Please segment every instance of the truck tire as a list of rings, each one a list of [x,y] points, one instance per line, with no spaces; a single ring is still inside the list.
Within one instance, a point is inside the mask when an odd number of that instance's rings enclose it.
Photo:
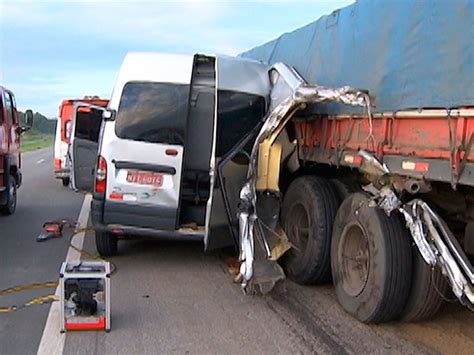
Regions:
[[[447,281],[439,269],[434,269],[424,261],[418,250],[414,246],[413,251],[413,271],[411,283],[411,288],[407,303],[401,315],[401,320],[409,322],[415,322],[428,319],[432,317],[437,313],[447,296],[448,290],[448,285]]]
[[[99,254],[104,257],[111,256],[115,256],[117,253],[118,240],[116,235],[112,233],[101,231],[95,231],[96,247]]]
[[[332,185],[333,185],[339,200],[339,205],[348,196],[352,193],[361,191],[361,186],[355,180],[343,179],[330,179]]]
[[[70,182],[70,178],[69,177],[66,177],[61,179],[62,180],[62,184],[64,187],[68,187]]]
[[[287,253],[282,261],[286,274],[293,280],[300,284],[308,284],[323,283],[329,281],[331,276],[330,269],[330,251],[333,222],[337,211],[337,196],[329,181],[315,176],[302,176],[292,182],[284,198],[282,209],[282,216],[283,226],[293,247]]]
[[[401,222],[400,216],[393,212],[389,218],[380,208],[369,207],[368,197],[363,193],[355,193],[348,196],[343,202],[338,210],[334,225],[331,249],[331,269],[337,297],[340,304],[347,312],[362,322],[367,323],[377,323],[392,320],[399,316],[406,303],[410,291],[412,264],[412,252],[410,242],[410,237]]]
[[[16,209],[17,201],[17,188],[16,181],[14,177],[10,175],[7,179],[6,190],[5,189],[6,197],[6,202],[4,205],[0,206],[0,212],[5,215],[10,215],[14,213]]]

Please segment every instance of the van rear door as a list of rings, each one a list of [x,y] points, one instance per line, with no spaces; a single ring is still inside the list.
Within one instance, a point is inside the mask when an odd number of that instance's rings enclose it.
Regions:
[[[216,87],[215,58],[197,55],[191,60],[183,64],[179,72],[188,71],[189,77],[188,82],[171,81],[168,74],[167,82],[133,81],[126,82],[123,88],[115,120],[115,127],[106,125],[101,153],[107,161],[107,190],[104,208],[104,224],[115,224],[164,230],[179,230],[186,234],[204,235],[206,227],[206,212],[209,208],[210,197],[214,179],[210,174],[211,158],[214,149],[216,101],[215,95]],[[162,60],[162,66],[165,67],[166,61]]]
[[[72,177],[72,187],[76,190],[92,192],[94,184],[94,170],[96,165],[102,120],[102,115],[105,109],[102,107],[77,102],[74,106],[72,122],[73,126],[72,128],[71,141],[68,152],[68,157],[70,162]]]
[[[107,160],[107,187],[104,208],[104,223],[165,230],[176,230],[184,147],[186,121],[189,92],[189,83],[138,81],[129,81],[124,85],[114,123],[110,125],[106,124],[101,154]]]

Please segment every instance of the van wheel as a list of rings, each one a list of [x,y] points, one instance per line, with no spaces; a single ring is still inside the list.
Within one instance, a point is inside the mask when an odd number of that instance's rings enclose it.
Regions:
[[[17,201],[17,190],[16,181],[14,177],[10,175],[7,180],[7,184],[5,194],[6,192],[6,202],[4,205],[0,206],[0,212],[5,215],[10,215],[14,213],[16,209]]]
[[[62,184],[64,187],[68,187],[70,183],[70,178],[68,177],[64,177],[66,178],[62,178]]]
[[[406,303],[410,291],[412,264],[412,254],[409,235],[404,227],[398,214],[394,213],[389,217],[379,208],[369,207],[367,196],[363,193],[355,193],[348,196],[341,205],[335,219],[331,249],[331,269],[337,297],[340,304],[348,313],[365,323],[378,323],[391,320],[399,316]]]
[[[411,288],[407,303],[401,315],[402,320],[410,322],[415,322],[431,318],[437,313],[447,296],[449,284],[438,268],[434,269],[424,261],[419,251],[414,246],[413,255],[413,273],[411,283]]]
[[[95,231],[96,245],[97,250],[101,256],[107,257],[108,256],[113,256],[117,254],[117,250],[118,240],[116,235],[112,233],[100,231]]]
[[[287,253],[283,259],[283,266],[288,276],[299,284],[321,283],[329,281],[331,276],[330,271],[330,251],[332,228],[337,209],[337,199],[335,191],[329,181],[318,177],[310,176],[305,176],[296,179],[290,186],[285,196],[282,208],[282,219],[284,228],[293,247]]]

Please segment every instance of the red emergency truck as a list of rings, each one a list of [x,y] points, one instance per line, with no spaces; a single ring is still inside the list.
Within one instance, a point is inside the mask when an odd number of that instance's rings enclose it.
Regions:
[[[74,109],[73,108],[75,103],[81,102],[102,107],[106,107],[109,100],[101,99],[97,96],[86,96],[81,99],[64,99],[61,103],[59,107],[54,147],[54,172],[57,179],[61,179],[64,186],[68,186],[70,179],[70,170],[67,164],[67,155],[72,129],[72,117]]]

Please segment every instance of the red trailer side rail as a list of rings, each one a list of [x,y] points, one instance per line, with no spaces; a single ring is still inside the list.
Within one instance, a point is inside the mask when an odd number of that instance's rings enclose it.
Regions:
[[[450,109],[430,109],[382,113],[373,115],[372,120],[366,115],[316,116],[309,120],[295,119],[294,126],[299,148],[300,159],[339,166],[358,167],[362,160],[356,153],[362,149],[374,154],[380,161],[385,163],[392,173],[434,181],[450,182],[454,188],[457,184],[474,186],[474,153],[471,148],[474,140],[474,107]]]

